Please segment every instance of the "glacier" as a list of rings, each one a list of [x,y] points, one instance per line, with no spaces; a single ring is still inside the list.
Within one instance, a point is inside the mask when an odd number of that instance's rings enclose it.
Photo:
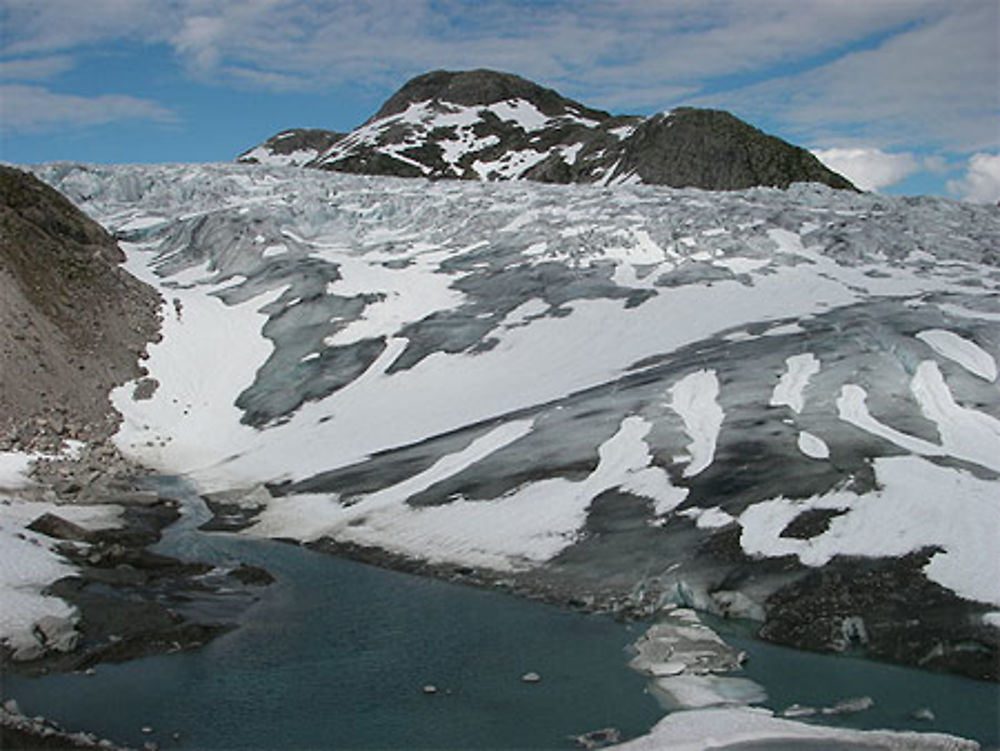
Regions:
[[[818,572],[865,569],[905,578],[949,614],[921,632],[910,655],[869,643],[875,656],[934,665],[933,645],[995,655],[1000,634],[989,614],[1000,609],[1000,406],[996,365],[1000,347],[1000,212],[949,200],[857,194],[810,184],[722,193],[659,187],[456,182],[359,176],[263,165],[51,165],[34,170],[120,238],[131,272],[164,296],[162,340],[149,348],[145,378],[111,394],[124,419],[115,442],[125,454],[161,472],[188,476],[205,493],[267,487],[266,500],[242,534],[373,548],[442,567],[479,567],[541,592],[558,590],[642,612],[670,600],[724,614],[735,600],[748,612],[780,623],[793,590]],[[882,624],[887,643],[906,627],[865,594],[830,614],[832,635],[851,617]],[[924,602],[900,604],[918,619]],[[797,641],[775,626],[769,638]]]

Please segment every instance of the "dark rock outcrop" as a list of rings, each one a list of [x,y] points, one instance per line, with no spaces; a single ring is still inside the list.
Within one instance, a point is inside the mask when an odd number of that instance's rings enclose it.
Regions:
[[[535,104],[541,112],[551,117],[557,117],[574,111],[586,117],[601,121],[611,118],[607,112],[591,109],[562,96],[557,92],[512,74],[481,69],[470,71],[456,72],[440,70],[428,72],[412,79],[387,100],[369,122],[386,118],[404,112],[410,104],[433,100],[468,106],[480,106],[511,100],[524,100]]]
[[[119,267],[125,256],[110,235],[54,189],[22,170],[0,165],[0,289],[5,291],[0,297],[0,364],[0,447],[51,448],[66,438],[93,440],[109,436],[119,420],[106,396],[113,387],[141,375],[139,363],[147,343],[156,338],[159,327],[159,295]]]
[[[787,188],[792,182],[819,182],[837,189],[855,189],[849,181],[828,169],[812,153],[766,134],[725,111],[687,108],[680,108],[668,114],[657,115],[642,122],[626,143],[620,169],[625,174],[637,174],[644,183],[667,185],[673,187],[702,187],[723,186],[727,189],[742,189],[760,185]]]
[[[759,635],[766,640],[816,651],[858,651],[877,659],[994,681],[1000,677],[997,634],[980,620],[987,606],[964,601],[923,575],[922,570],[935,551],[929,548],[894,559],[866,559],[838,558],[825,568],[817,570],[775,592],[766,603],[767,616]]]

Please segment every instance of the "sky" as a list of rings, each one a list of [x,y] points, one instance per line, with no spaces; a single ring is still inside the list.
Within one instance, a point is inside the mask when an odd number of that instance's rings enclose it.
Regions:
[[[984,203],[1000,200],[1000,0],[0,0],[0,161],[21,165],[60,160],[106,163],[228,161],[277,132],[295,126],[347,131],[362,123],[409,78],[430,70],[488,68],[515,73],[591,106],[619,114],[650,114],[683,105],[726,109],[762,129],[808,149],[863,188],[896,194],[932,194]]]

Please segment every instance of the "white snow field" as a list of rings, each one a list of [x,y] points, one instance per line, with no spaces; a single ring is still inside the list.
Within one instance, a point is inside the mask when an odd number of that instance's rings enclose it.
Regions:
[[[122,238],[129,270],[163,294],[163,337],[144,363],[158,385],[151,399],[135,400],[131,384],[112,395],[125,420],[115,441],[126,454],[159,470],[189,476],[204,492],[267,485],[273,498],[245,534],[357,543],[436,562],[514,570],[543,566],[590,539],[596,511],[616,497],[648,522],[649,535],[686,531],[707,536],[741,524],[743,553],[761,559],[790,553],[810,568],[840,555],[884,558],[934,548],[925,576],[969,601],[1000,607],[1000,397],[996,384],[1000,274],[996,258],[1000,218],[994,210],[938,199],[906,199],[839,192],[812,185],[722,193],[637,186],[557,186],[362,177],[259,165],[62,166],[47,165],[36,172]],[[805,540],[780,535],[785,526],[810,508],[842,510],[825,531]],[[501,115],[532,123],[536,112],[510,111]]]
[[[27,473],[30,462],[40,459],[42,455],[0,451],[0,641],[7,645],[15,655],[29,655],[40,646],[33,632],[38,621],[46,616],[75,621],[77,617],[75,609],[58,597],[42,594],[45,588],[58,579],[76,574],[76,569],[55,550],[56,540],[26,529],[34,520],[47,513],[55,514],[88,530],[118,528],[123,507],[114,505],[59,505],[49,502],[24,500],[16,497],[18,492],[32,485]]]

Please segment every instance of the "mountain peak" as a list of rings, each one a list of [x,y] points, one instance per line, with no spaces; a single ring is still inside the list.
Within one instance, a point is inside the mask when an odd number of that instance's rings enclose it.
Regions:
[[[564,97],[554,90],[546,88],[514,74],[484,69],[466,71],[435,70],[412,78],[387,100],[371,120],[377,120],[404,112],[410,104],[427,101],[435,101],[473,107],[488,105],[511,100],[524,100],[533,104],[544,114],[554,117],[565,114],[568,109],[574,109],[588,118],[598,120],[606,119],[611,116],[604,111],[590,109],[579,103]]]
[[[436,179],[510,180],[611,185],[639,183],[721,190],[766,186],[785,188],[795,182],[820,182],[839,189],[855,189],[849,181],[825,167],[810,152],[769,135],[725,111],[683,108],[649,117],[617,116],[589,107],[514,74],[480,69],[467,71],[434,70],[407,81],[366,123],[347,134],[286,131],[240,156],[239,161],[310,167],[342,172]],[[314,134],[307,143],[299,134]]]

